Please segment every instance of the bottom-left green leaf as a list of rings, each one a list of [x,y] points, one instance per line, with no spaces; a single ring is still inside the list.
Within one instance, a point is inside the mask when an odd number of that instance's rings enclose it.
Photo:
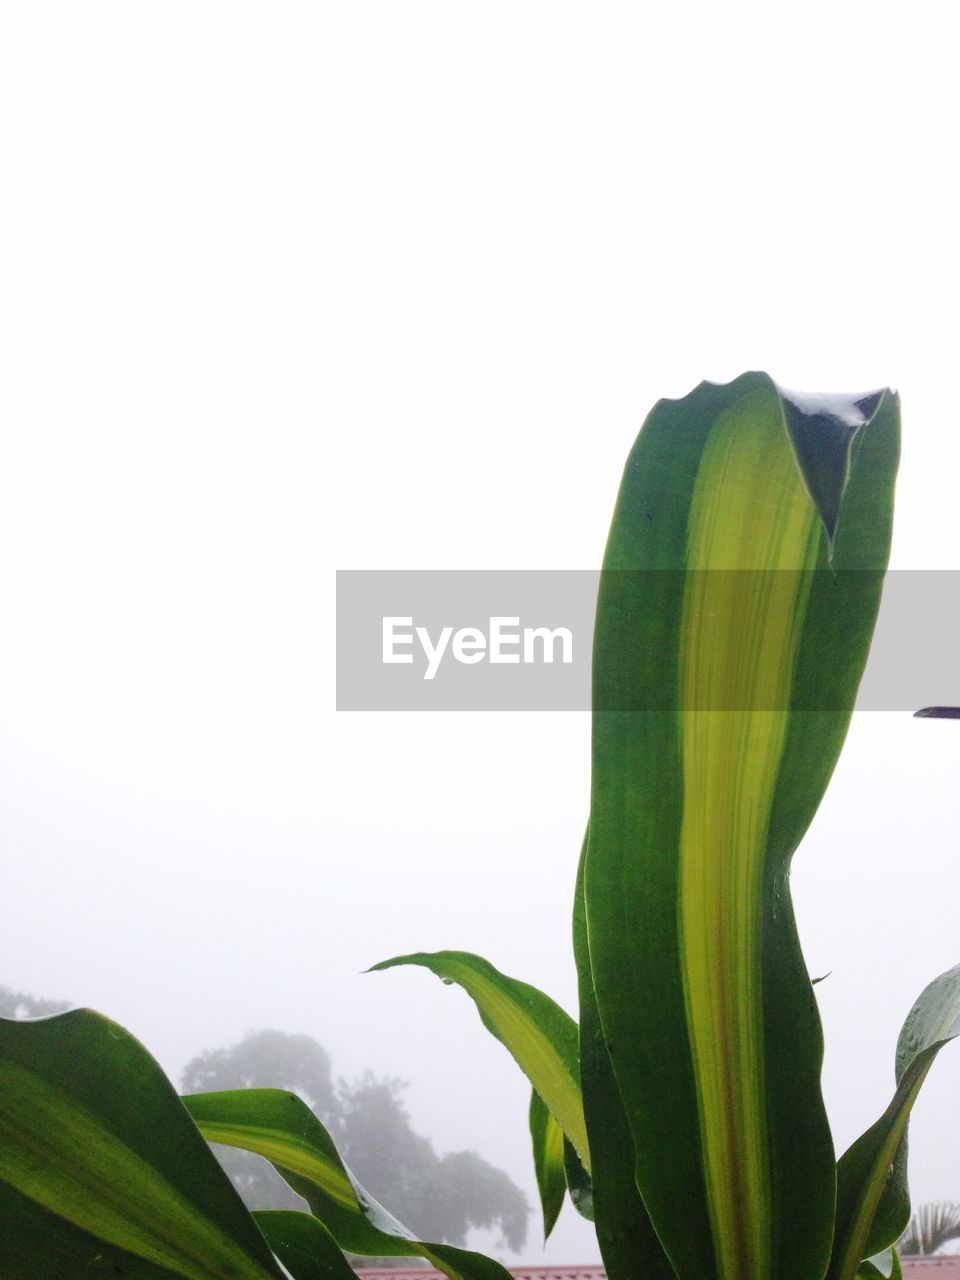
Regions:
[[[172,1275],[190,1280],[281,1280],[283,1274],[261,1233],[155,1060],[127,1031],[90,1010],[78,1010],[51,1018],[24,1022],[0,1019],[0,1206],[5,1225],[0,1235],[0,1275],[38,1280],[91,1280],[98,1275],[150,1280]]]

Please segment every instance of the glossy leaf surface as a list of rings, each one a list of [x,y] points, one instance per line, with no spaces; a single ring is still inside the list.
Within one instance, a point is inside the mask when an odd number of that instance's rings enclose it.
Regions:
[[[873,629],[888,552],[898,443],[898,405],[892,393],[818,399],[783,393],[763,374],[748,374],[725,386],[703,384],[682,401],[662,401],[653,409],[628,460],[604,562],[594,648],[593,784],[585,888],[590,964],[602,1031],[634,1141],[637,1180],[647,1212],[681,1280],[808,1280],[823,1273],[831,1251],[835,1158],[818,1084],[823,1044],[812,989],[799,948],[788,887],[789,862],[820,801],[844,738]]]

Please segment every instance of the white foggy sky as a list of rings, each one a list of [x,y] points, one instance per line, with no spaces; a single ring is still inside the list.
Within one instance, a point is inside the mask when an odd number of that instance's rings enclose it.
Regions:
[[[137,1032],[173,1075],[193,1053],[266,1025],[316,1035],[345,1076],[366,1068],[409,1079],[412,1119],[442,1150],[471,1145],[534,1193],[522,1078],[463,997],[420,971],[358,977],[370,963],[405,950],[470,948],[574,1007],[568,913],[589,788],[587,715],[336,715],[334,703],[333,582],[335,568],[596,568],[624,457],[653,400],[759,367],[794,388],[853,391],[892,382],[904,396],[904,440],[894,565],[958,569],[955,46],[937,26],[946,9],[859,2],[808,6],[404,3],[9,5],[0,14],[1,344],[0,626],[0,982],[101,1008]],[[795,896],[810,969],[833,974],[819,989],[827,1036],[826,1091],[841,1149],[887,1105],[896,1032],[918,990],[959,957],[958,726],[867,712],[857,717],[831,790],[796,861]],[[914,1199],[960,1198],[960,1051],[947,1049],[931,1075],[913,1121]],[[545,1256],[534,1219],[524,1258],[576,1263],[596,1256],[590,1230],[568,1208]]]

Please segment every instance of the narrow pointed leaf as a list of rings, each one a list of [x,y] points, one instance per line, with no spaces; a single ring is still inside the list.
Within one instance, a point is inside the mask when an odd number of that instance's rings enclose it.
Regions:
[[[584,899],[584,865],[585,843],[578,870],[573,915],[573,944],[578,973],[580,1014],[580,1054],[584,1104],[589,1138],[595,1155],[591,1171],[591,1203],[600,1249],[608,1280],[675,1280],[675,1274],[656,1235],[640,1195],[635,1180],[636,1158],[632,1134],[603,1037],[592,983]]]
[[[294,1191],[305,1199],[313,1213],[343,1251],[370,1256],[425,1258],[453,1280],[510,1280],[503,1266],[481,1254],[440,1243],[420,1241],[361,1186],[343,1163],[328,1132],[307,1105],[293,1093],[273,1089],[248,1089],[186,1096],[183,1102],[203,1136],[210,1142],[237,1147],[266,1157]]]
[[[627,463],[600,584],[594,652],[593,786],[585,881],[590,963],[603,1034],[635,1142],[637,1181],[646,1209],[681,1280],[804,1280],[823,1273],[831,1251],[835,1158],[819,1087],[822,1039],[812,988],[800,951],[789,893],[789,862],[820,801],[845,736],[876,616],[889,546],[899,411],[893,393],[821,400],[781,393],[765,374],[748,374],[725,386],[703,384],[682,401],[662,401],[652,410]]]
[[[533,1143],[535,1169],[544,1217],[545,1239],[549,1237],[563,1204],[564,1196],[569,1188],[571,1201],[578,1213],[590,1221],[594,1221],[592,1183],[575,1150],[534,1089],[531,1096],[530,1126]]]
[[[579,1078],[577,1024],[555,1001],[530,985],[504,975],[481,957],[465,952],[445,951],[396,957],[373,966],[371,972],[409,964],[427,968],[447,983],[460,985],[475,1002],[485,1027],[508,1049],[575,1148],[585,1168],[589,1171],[590,1163]]]
[[[76,1246],[78,1270],[64,1264],[59,1276],[97,1276],[101,1252],[119,1268],[114,1274],[146,1279],[158,1272],[198,1280],[277,1280],[282,1275],[258,1228],[182,1106],[171,1084],[144,1048],[122,1028],[87,1009],[33,1022],[0,1020],[0,1198],[38,1206],[49,1223],[51,1255],[66,1254]],[[23,1249],[23,1231],[38,1230],[38,1257],[43,1257],[46,1236],[37,1217],[14,1215],[15,1227],[0,1233],[0,1275],[16,1275],[15,1251]],[[102,1241],[104,1248],[90,1256],[90,1239]]]
[[[960,964],[938,977],[923,991],[909,1013],[899,1036],[896,1054],[897,1087],[891,1103],[878,1121],[850,1147],[839,1162],[836,1237],[829,1275],[832,1280],[848,1280],[856,1274],[861,1259],[889,1246],[901,1236],[909,1220],[910,1202],[907,1184],[906,1136],[910,1111],[928,1072],[941,1048],[960,1034]]]
[[[273,1251],[295,1280],[357,1280],[357,1276],[330,1234],[318,1219],[307,1213],[285,1210],[255,1211],[254,1218]]]
[[[535,1172],[542,1209],[544,1226],[544,1239],[549,1238],[561,1210],[566,1190],[564,1159],[564,1137],[563,1132],[536,1091],[531,1094],[529,1121],[533,1151]]]

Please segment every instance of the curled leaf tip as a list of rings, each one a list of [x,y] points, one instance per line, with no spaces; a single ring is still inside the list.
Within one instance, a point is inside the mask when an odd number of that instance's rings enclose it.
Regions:
[[[836,532],[850,469],[850,453],[857,435],[874,418],[888,390],[884,389],[850,394],[805,393],[777,386],[783,407],[785,420],[802,474],[831,543]]]

